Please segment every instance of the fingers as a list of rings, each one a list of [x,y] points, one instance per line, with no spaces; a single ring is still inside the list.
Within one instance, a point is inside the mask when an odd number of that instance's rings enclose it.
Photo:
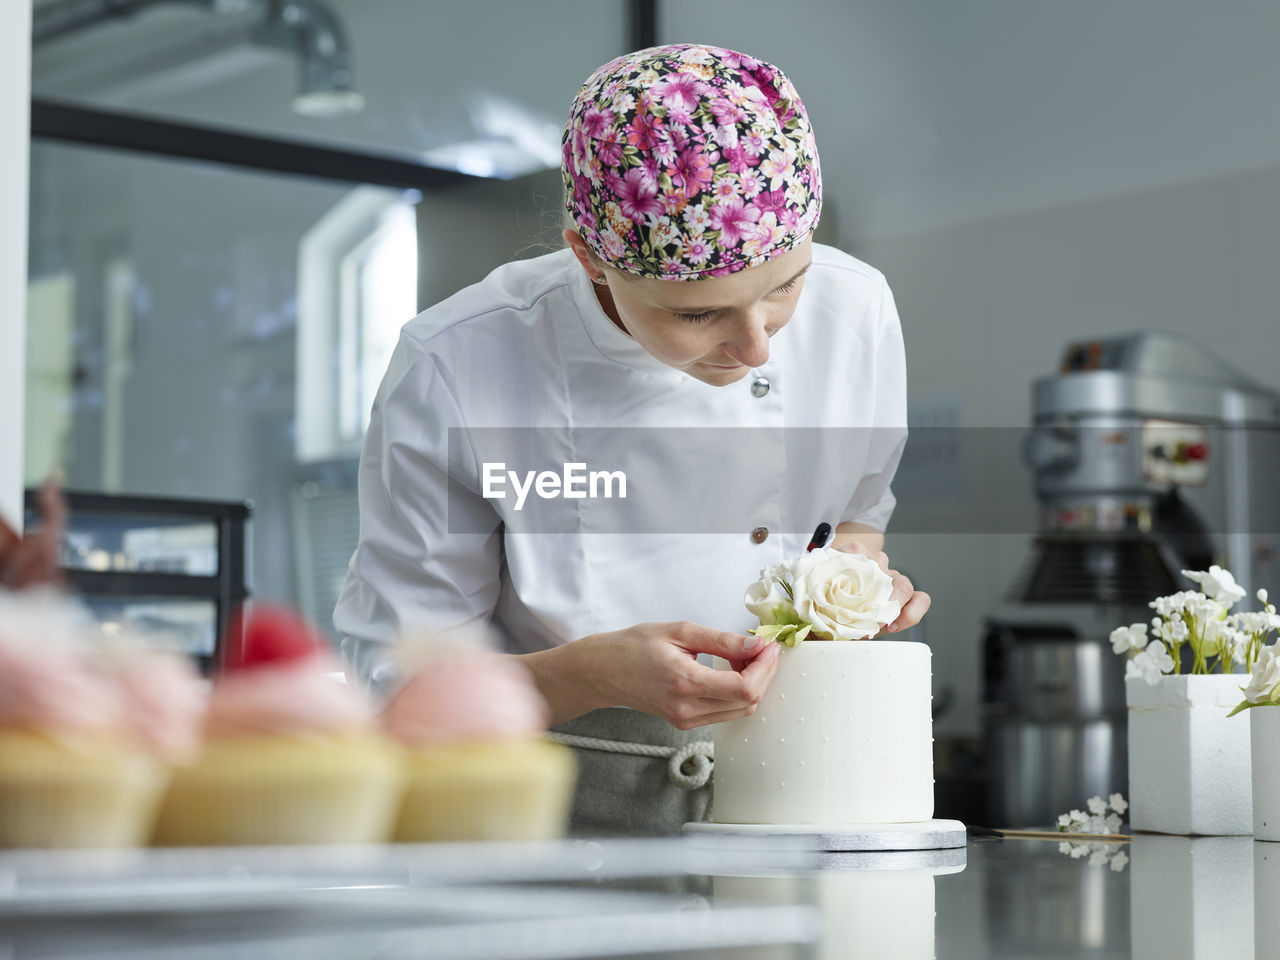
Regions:
[[[893,588],[890,599],[896,601],[901,605],[905,605],[914,593],[913,583],[904,575],[895,570],[888,570],[893,582]]]
[[[899,616],[887,627],[885,632],[898,632],[919,623],[931,606],[931,596],[923,591],[915,591],[901,611]]]
[[[56,482],[51,478],[44,483],[39,496],[42,516],[42,525],[43,529],[52,531],[55,540],[60,540],[65,530],[68,513],[66,503]]]
[[[754,713],[755,705],[703,714],[681,724],[675,724],[679,728],[685,730],[717,723],[743,718]]]
[[[750,635],[712,629],[695,623],[679,622],[670,625],[670,634],[681,647],[691,653],[708,653],[730,661],[749,659],[757,654],[766,641],[761,638]]]
[[[737,666],[731,661],[732,670],[717,670],[700,666],[697,675],[697,695],[722,702],[743,703],[760,700],[777,668],[778,648],[777,643],[769,643],[752,659]]]
[[[21,539],[14,528],[10,526],[4,518],[0,516],[0,562],[6,555]]]
[[[744,699],[733,701],[710,698],[700,698],[686,708],[684,712],[673,721],[678,728],[684,729],[741,718],[753,714],[777,671],[779,652],[777,643],[770,643],[766,650],[743,669],[745,674],[750,670],[751,676],[747,681],[747,695]],[[717,671],[722,674],[730,671]]]
[[[51,480],[43,486],[40,495],[42,523],[39,529],[24,538],[0,518],[0,584],[10,588],[22,588],[41,583],[58,583],[63,579],[58,566],[58,549],[64,533],[67,514],[66,505],[55,483]]]
[[[882,551],[875,550],[858,541],[851,541],[836,548],[842,552],[861,554],[872,559],[887,573],[893,574],[895,572],[890,570],[887,554]]]

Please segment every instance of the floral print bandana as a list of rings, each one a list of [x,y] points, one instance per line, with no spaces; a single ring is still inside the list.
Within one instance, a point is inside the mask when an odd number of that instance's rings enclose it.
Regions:
[[[821,206],[821,179],[815,142],[804,107],[793,85],[777,67],[737,52],[705,45],[668,45],[631,53],[602,66],[587,80],[574,99],[561,145],[565,204],[585,242],[606,264],[641,277],[687,280],[726,275],[773,258],[798,246],[817,225]]]

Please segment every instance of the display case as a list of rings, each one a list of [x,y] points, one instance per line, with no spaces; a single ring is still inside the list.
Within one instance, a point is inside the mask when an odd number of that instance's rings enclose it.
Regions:
[[[70,491],[63,493],[69,509],[69,519],[60,549],[60,564],[70,584],[105,625],[140,628],[189,654],[206,674],[222,661],[225,643],[237,641],[227,636],[230,612],[249,595],[246,545],[253,504],[247,502],[130,496]],[[26,492],[27,526],[39,525],[38,490]]]

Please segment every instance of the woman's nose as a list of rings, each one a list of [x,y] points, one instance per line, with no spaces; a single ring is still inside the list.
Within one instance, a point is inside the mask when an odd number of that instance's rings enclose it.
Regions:
[[[766,325],[766,319],[763,311],[752,311],[735,327],[735,335],[725,346],[726,353],[739,363],[749,367],[757,367],[767,362],[769,357],[769,337]]]

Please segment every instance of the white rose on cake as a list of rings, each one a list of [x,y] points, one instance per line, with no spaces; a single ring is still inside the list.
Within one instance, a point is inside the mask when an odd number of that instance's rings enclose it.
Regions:
[[[808,637],[830,640],[856,640],[874,637],[900,614],[901,604],[892,598],[893,586],[891,577],[870,557],[829,548],[817,548],[791,561],[774,564],[761,572],[761,579],[748,588],[745,601],[748,610],[760,619],[760,626],[749,632],[792,646]]]

